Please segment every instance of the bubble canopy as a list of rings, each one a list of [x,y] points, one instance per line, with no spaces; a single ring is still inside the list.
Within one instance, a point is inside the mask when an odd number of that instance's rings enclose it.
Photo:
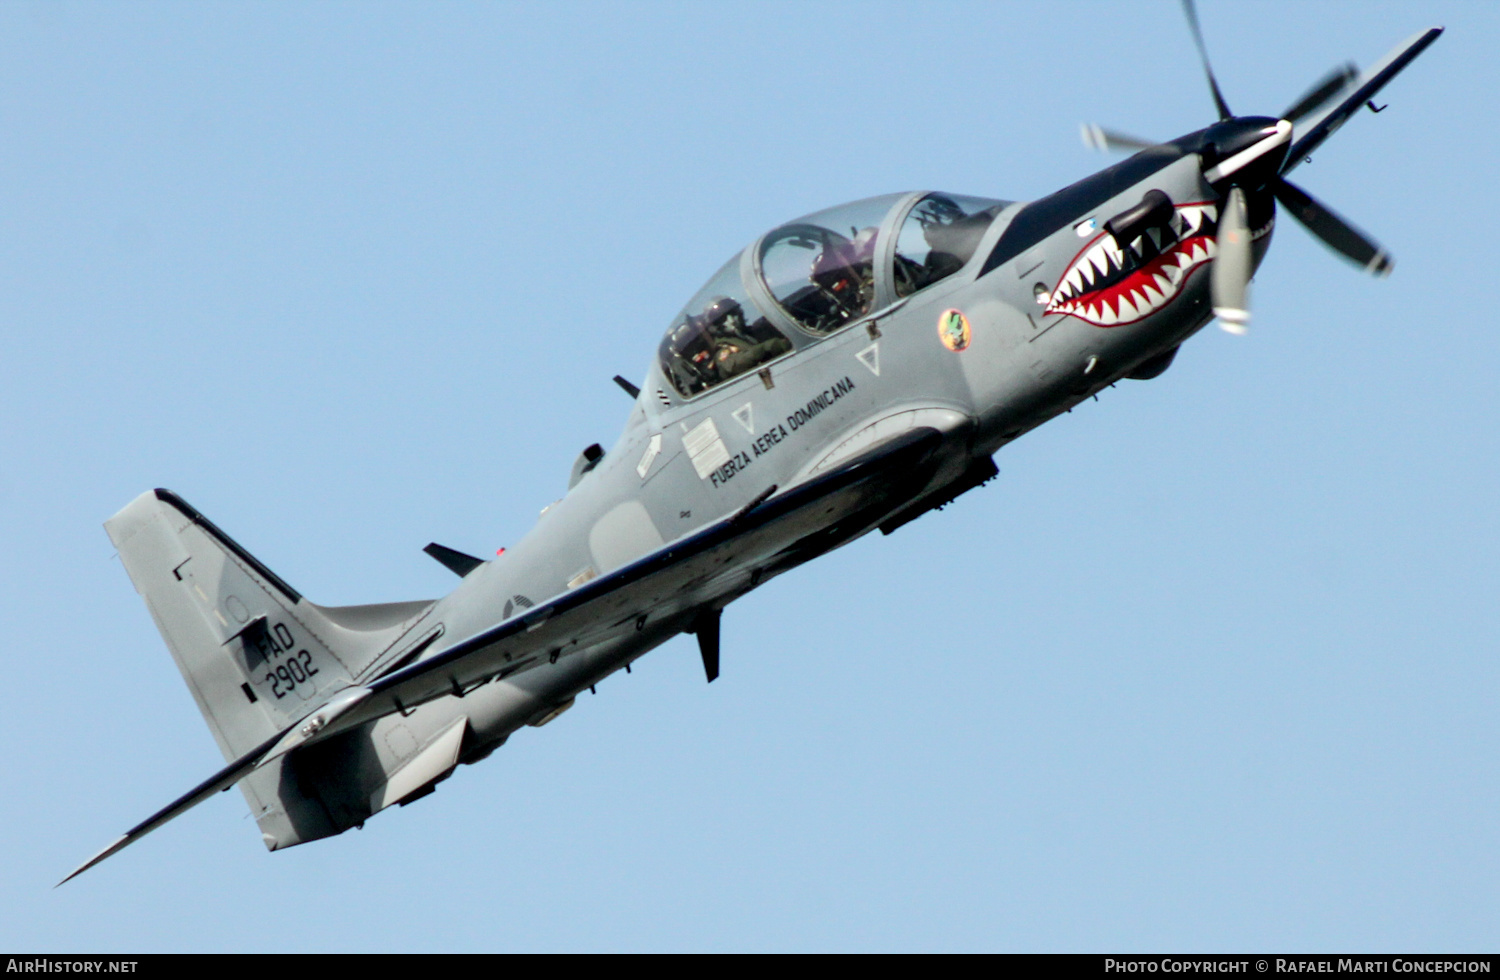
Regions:
[[[659,360],[662,372],[680,397],[690,398],[760,367],[802,346],[829,335],[900,298],[914,294],[954,274],[972,258],[982,236],[1008,202],[960,195],[918,192],[869,198],[811,214],[773,229],[726,263],[682,309],[660,343]]]

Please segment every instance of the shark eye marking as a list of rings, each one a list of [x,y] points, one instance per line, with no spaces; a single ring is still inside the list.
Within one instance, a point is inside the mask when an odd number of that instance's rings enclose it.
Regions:
[[[1198,202],[1176,206],[1169,228],[1152,228],[1122,249],[1108,233],[1095,237],[1078,253],[1050,292],[1044,314],[1070,315],[1104,328],[1134,323],[1162,309],[1181,292],[1191,272],[1212,260],[1217,252],[1215,237],[1218,212],[1214,203]]]

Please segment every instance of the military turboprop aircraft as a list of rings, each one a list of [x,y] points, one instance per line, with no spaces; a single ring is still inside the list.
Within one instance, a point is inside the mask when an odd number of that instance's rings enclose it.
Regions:
[[[770,230],[724,264],[671,322],[640,387],[614,378],[636,401],[615,447],[588,446],[573,465],[567,496],[544,509],[535,528],[512,548],[486,561],[433,543],[425,550],[461,578],[453,592],[439,600],[325,608],[306,598],[173,492],[144,492],[104,525],[226,758],[226,767],[118,838],[67,877],[73,877],[217,792],[239,784],[271,851],[341,833],[389,806],[418,800],[462,764],[481,761],[524,725],[543,726],[569,708],[578,694],[681,632],[695,634],[709,682],[719,676],[721,611],[765,581],[876,529],[887,534],[993,478],[998,449],[1120,379],[1152,379],[1168,369],[1180,345],[1215,317],[1237,332],[1249,321],[1248,281],[1269,247],[1278,201],[1312,234],[1368,272],[1385,275],[1393,264],[1383,249],[1285,178],[1442,33],[1439,27],[1418,33],[1370,69],[1338,68],[1278,117],[1233,115],[1213,75],[1191,0],[1183,0],[1219,121],[1164,144],[1134,139],[1094,126],[1084,132],[1096,146],[1136,150],[1133,156],[1032,203],[921,191],[870,198],[805,216]]]

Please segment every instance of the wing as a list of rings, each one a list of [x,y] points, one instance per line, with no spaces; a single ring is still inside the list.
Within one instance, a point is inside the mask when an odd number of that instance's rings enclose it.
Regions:
[[[603,644],[636,630],[638,622],[687,621],[705,605],[720,605],[749,590],[764,577],[800,564],[863,533],[924,491],[938,470],[943,435],[930,427],[907,432],[818,477],[780,493],[773,487],[739,512],[646,557],[534,607],[524,614],[367,684],[370,693],[328,727],[325,736],[527,669],[547,660]]]
[[[1289,173],[1298,166],[1353,115],[1378,93],[1383,87],[1442,34],[1443,28],[1433,27],[1412,36],[1349,84],[1345,90],[1349,93],[1340,101],[1297,121],[1293,134],[1293,144],[1288,152],[1282,173]]]
[[[635,562],[567,592],[493,628],[383,676],[368,685],[346,688],[277,735],[238,759],[115,840],[62,880],[69,880],[269,762],[293,750],[385,716],[525,670],[551,659],[594,647],[635,631],[639,620],[688,623],[699,608],[723,604],[754,587],[763,577],[788,569],[853,539],[925,492],[942,466],[945,435],[925,426],[908,431],[819,476],[779,493],[774,485],[736,513]]]

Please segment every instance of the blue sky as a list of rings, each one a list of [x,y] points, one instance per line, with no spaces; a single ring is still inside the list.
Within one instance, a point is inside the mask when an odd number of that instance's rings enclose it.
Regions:
[[[1212,122],[1212,106],[1176,3],[547,4],[7,4],[0,7],[0,620],[8,631],[0,865],[0,946],[20,950],[1463,950],[1494,948],[1500,919],[1497,765],[1497,326],[1491,299],[1499,7],[1478,3],[1202,3],[1200,12],[1224,93],[1236,112],[1275,114],[1337,62],[1370,63],[1412,32],[1442,22],[1449,32],[1381,96],[1389,111],[1356,116],[1296,178],[1395,253],[1394,277],[1369,281],[1285,221],[1257,278],[1250,337],[1205,330],[1160,380],[1124,384],[1004,449],[999,480],[888,538],[868,538],[771,583],[725,613],[723,679],[707,688],[689,638],[672,641],[545,730],[527,731],[423,800],[333,840],[268,855],[238,793],[221,795],[60,890],[51,884],[108,840],[219,767],[219,755],[99,524],[145,488],[172,487],[313,600],[334,604],[434,597],[454,580],[419,549],[432,539],[479,555],[517,539],[562,489],[579,448],[615,439],[629,405],[609,377],[640,377],[671,314],[731,254],[767,226],[839,201],[921,187],[1015,199],[1038,197],[1106,163],[1078,143],[1081,120],[1166,139]]]

